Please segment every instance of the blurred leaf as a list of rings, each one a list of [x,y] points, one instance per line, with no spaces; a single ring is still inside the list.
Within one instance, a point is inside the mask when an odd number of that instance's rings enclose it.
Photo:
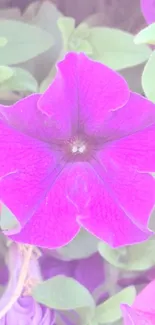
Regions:
[[[136,295],[136,290],[134,286],[131,286],[124,289],[115,295],[111,297],[103,303],[97,306],[96,311],[95,320],[100,324],[104,324],[111,323],[117,321],[122,318],[122,313],[120,308],[120,304],[125,303],[130,305],[134,302]]]
[[[4,37],[0,37],[0,47],[2,47],[6,46],[7,42],[8,42],[6,38]]]
[[[61,275],[58,275],[49,280],[43,282],[33,288],[32,295],[36,301],[51,308],[58,310],[82,310],[83,321],[87,319],[87,320],[92,318],[94,314],[95,306],[94,300],[88,290],[82,285],[78,282],[72,278]]]
[[[62,35],[63,40],[65,45],[68,44],[68,41],[75,28],[75,19],[74,19],[71,17],[61,17],[57,20],[57,24],[59,28]]]
[[[6,38],[8,42],[5,46],[0,48],[0,63],[4,65],[17,64],[29,60],[46,51],[52,46],[53,40],[52,36],[44,30],[38,27],[17,21],[11,20],[0,20],[0,37]]]
[[[91,44],[88,39],[88,37],[90,33],[88,25],[85,23],[79,24],[72,34],[68,42],[68,50],[70,51],[83,52],[88,55],[91,56],[93,53],[93,49]]]
[[[45,91],[53,81],[54,78],[56,74],[57,69],[56,71],[56,66],[55,66],[53,67],[52,68],[48,76],[42,81],[40,85],[39,90],[40,93],[44,93]]]
[[[99,240],[97,238],[86,231],[82,229],[78,235],[67,245],[64,247],[57,249],[57,252],[66,260],[77,259],[86,258],[97,252]]]
[[[150,44],[154,45],[155,43],[155,23],[152,24],[143,29],[135,36],[134,40],[135,44]]]
[[[99,252],[104,258],[107,261],[111,264],[119,268],[130,271],[141,271],[146,270],[150,268],[154,265],[155,265],[155,256],[154,251],[155,245],[155,241],[153,238],[142,243],[125,247],[120,248],[118,249],[114,249],[102,242],[99,243],[98,248]]]
[[[21,68],[17,68],[12,68],[13,74],[11,78],[3,83],[4,84],[0,85],[0,92],[6,91],[8,90],[22,92],[37,92],[38,88],[38,85],[36,79],[27,71]]]
[[[13,230],[19,228],[19,223],[16,218],[10,210],[9,210],[3,203],[1,207],[0,220],[0,226],[3,231],[9,230]]]
[[[134,42],[134,36],[131,34],[118,29],[102,27],[95,27],[90,29],[91,33],[88,39],[94,50],[93,53],[93,59],[103,63],[116,70],[120,70],[126,68],[134,66],[146,61],[149,57],[151,53],[151,49],[145,45],[136,45]]]
[[[0,84],[9,79],[13,76],[13,69],[7,66],[0,66]]]
[[[144,68],[142,76],[142,86],[145,94],[147,98],[155,103],[155,50],[151,55],[149,59]]]

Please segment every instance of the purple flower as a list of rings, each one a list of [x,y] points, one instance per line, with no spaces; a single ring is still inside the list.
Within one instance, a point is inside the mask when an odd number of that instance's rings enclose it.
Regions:
[[[55,315],[53,311],[46,307],[41,305],[34,301],[32,297],[28,295],[24,295],[24,287],[20,296],[16,298],[16,300],[13,304],[9,306],[10,301],[15,293],[16,288],[17,288],[21,270],[24,260],[19,253],[17,246],[13,244],[10,248],[9,253],[10,280],[5,292],[0,300],[0,315],[4,310],[8,305],[9,307],[8,310],[3,317],[0,316],[0,325],[30,325],[28,324],[37,325],[52,325],[55,319]],[[28,279],[35,279],[39,280],[40,278],[39,266],[36,260],[32,259],[29,266],[28,273]],[[26,283],[23,283],[25,287]]]
[[[14,241],[52,248],[59,247],[71,241],[79,231],[81,226],[114,247],[139,242],[148,238],[151,234],[147,227],[149,217],[155,202],[155,181],[150,173],[155,171],[155,105],[136,93],[130,92],[124,79],[118,74],[100,63],[90,60],[83,54],[68,53],[62,62],[58,63],[58,70],[55,80],[43,95],[35,94],[21,100],[10,107],[0,106],[1,119],[0,124],[0,199],[12,212],[16,216],[22,227],[20,232],[6,232]]]
[[[144,312],[140,310],[132,309],[134,308],[127,306],[129,305],[123,305],[122,307],[124,322],[123,324],[126,325],[154,325],[155,323],[155,313],[151,312],[153,313]]]
[[[54,324],[54,313],[49,309],[36,303],[33,298],[29,296],[24,296],[26,297],[20,297],[18,300],[8,312],[0,321],[0,325],[31,325],[29,324],[36,325],[50,325]]]
[[[154,298],[155,286],[155,280],[153,280],[138,294],[131,308],[127,305],[122,305],[122,309],[124,318],[124,325],[143,325],[141,324],[147,325],[151,325],[155,324],[155,302]]]
[[[150,24],[154,23],[155,21],[155,0],[141,0],[141,9],[147,23]]]
[[[59,275],[63,275],[67,276],[72,277],[82,284],[83,285],[91,292],[92,292],[98,287],[103,284],[105,279],[104,270],[104,265],[103,258],[97,253],[96,253],[91,256],[87,258],[78,260],[68,261],[64,261],[56,259],[56,258],[45,255],[42,255],[40,259],[40,264],[42,272],[43,278],[46,279],[52,278],[54,276]]]

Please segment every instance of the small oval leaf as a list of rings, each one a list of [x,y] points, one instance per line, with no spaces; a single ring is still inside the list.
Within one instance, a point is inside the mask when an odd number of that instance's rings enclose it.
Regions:
[[[7,66],[0,66],[0,84],[11,78],[13,75],[14,74],[13,69]]]
[[[144,68],[142,76],[142,86],[145,94],[147,98],[155,103],[155,51],[153,51],[149,59]]]
[[[40,28],[34,25],[27,24],[19,21],[9,20],[0,20],[0,38],[7,38],[7,43],[4,47],[0,47],[0,63],[3,65],[7,65],[20,63],[28,60],[48,50],[52,46],[53,40],[51,34]]]
[[[122,303],[129,304],[129,305],[132,304],[136,296],[136,290],[134,286],[131,286],[124,289],[115,295],[111,297],[103,303],[97,306],[96,310],[95,319],[99,324],[105,324],[115,322],[121,319],[122,315],[121,311],[120,306]]]
[[[98,248],[99,252],[104,259],[105,259],[111,264],[121,269],[127,270],[130,271],[140,271],[147,270],[152,267],[155,263],[155,256],[154,251],[155,241],[152,237],[151,239],[139,244],[124,247],[116,249],[111,248],[110,246],[102,242],[99,243]]]
[[[91,33],[88,39],[94,50],[93,58],[107,65],[113,69],[119,70],[130,67],[135,66],[146,61],[149,57],[151,53],[151,49],[146,45],[136,45],[134,42],[134,36],[131,34],[118,29],[103,27],[95,27],[90,29]]]
[[[45,305],[51,308],[53,308],[59,310],[73,310],[77,309],[86,308],[89,310],[94,309],[95,304],[93,299],[91,295],[87,289],[82,285],[71,277],[67,277],[62,275],[59,275],[41,283],[35,287],[33,289],[32,295],[36,301]]]
[[[150,44],[154,45],[155,43],[155,23],[153,23],[142,30],[135,36],[134,40],[135,44]]]
[[[32,76],[30,72],[18,67],[16,68],[12,68],[13,73],[12,77],[7,80],[1,85],[0,86],[0,92],[7,91],[27,92],[29,93],[37,92],[38,88],[38,85],[36,79]]]

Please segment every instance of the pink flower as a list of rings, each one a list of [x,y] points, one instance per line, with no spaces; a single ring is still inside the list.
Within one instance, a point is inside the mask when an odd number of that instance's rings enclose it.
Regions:
[[[140,325],[144,324],[149,325],[154,325],[155,323],[155,301],[154,297],[155,293],[155,280],[148,285],[138,294],[132,307],[125,305],[122,306],[122,309],[124,317],[124,325]]]
[[[17,233],[6,232],[14,241],[52,248],[64,245],[73,239],[79,231],[81,226],[114,247],[142,241],[148,238],[152,233],[147,229],[148,219],[155,203],[155,181],[150,173],[155,171],[155,106],[150,101],[135,93],[130,92],[124,79],[106,66],[88,59],[84,54],[69,53],[58,65],[58,70],[55,80],[43,95],[35,94],[21,100],[9,108],[0,104],[1,119],[0,124],[0,199],[12,212],[21,224],[21,231]]]
[[[141,9],[147,23],[150,24],[154,23],[155,21],[155,0],[141,0]]]

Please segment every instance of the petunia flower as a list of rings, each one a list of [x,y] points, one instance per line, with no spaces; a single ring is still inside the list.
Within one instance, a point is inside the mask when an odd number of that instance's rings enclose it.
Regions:
[[[155,202],[155,181],[150,173],[155,171],[155,105],[141,96],[130,91],[126,82],[121,76],[104,65],[89,59],[83,54],[68,53],[63,61],[59,63],[56,77],[54,81],[43,95],[35,94],[21,100],[12,106],[8,107],[0,105],[0,199],[14,214],[21,225],[21,232],[5,232],[15,241],[44,247],[55,248],[66,244],[72,240],[79,231],[81,226],[99,238],[114,247],[139,242],[147,239],[152,234],[147,228],[149,217]]]
[[[127,305],[123,305],[122,307],[124,322],[123,324],[126,325],[154,325],[155,323],[155,313],[151,313],[145,312],[138,310],[132,308]]]
[[[147,23],[150,24],[154,23],[155,21],[155,0],[141,0],[141,9]]]
[[[122,305],[122,309],[124,318],[124,325],[143,325],[141,324],[151,325],[155,324],[155,302],[154,298],[155,286],[155,280],[154,280],[148,284],[137,296],[131,308],[127,305]]]
[[[50,325],[54,324],[55,319],[55,315],[53,311],[46,307],[39,304],[33,299],[31,295],[24,293],[24,287],[19,297],[17,296],[16,300],[13,304],[9,306],[8,310],[3,317],[0,317],[0,325],[28,325],[30,324],[35,325]],[[20,278],[21,267],[24,262],[24,260],[19,252],[19,250],[15,244],[10,247],[9,254],[10,280],[7,288],[0,300],[0,315],[9,304],[14,294]],[[34,258],[30,262],[28,273],[28,278],[36,279],[40,279],[41,275],[40,274],[38,262]]]

